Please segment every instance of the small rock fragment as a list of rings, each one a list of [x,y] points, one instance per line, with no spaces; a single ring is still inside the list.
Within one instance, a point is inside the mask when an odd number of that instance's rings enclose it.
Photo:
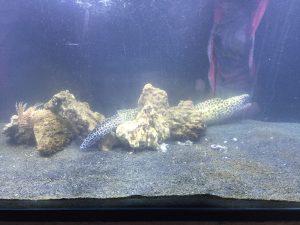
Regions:
[[[180,145],[185,146],[189,146],[193,145],[193,142],[189,140],[188,140],[184,142],[177,141],[177,144]]]
[[[211,144],[210,148],[211,146],[211,149],[218,150],[225,150],[229,149],[225,146],[220,145],[216,144]]]
[[[163,143],[159,146],[159,150],[161,150],[163,152],[167,152],[167,150],[169,146],[168,144],[164,143]]]

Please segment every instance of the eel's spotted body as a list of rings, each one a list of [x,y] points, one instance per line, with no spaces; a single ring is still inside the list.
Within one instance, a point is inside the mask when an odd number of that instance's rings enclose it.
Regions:
[[[97,125],[93,131],[86,137],[80,147],[81,150],[88,148],[93,145],[100,140],[106,135],[113,131],[115,129],[122,123],[126,121],[131,120],[135,117],[138,111],[137,109],[127,109],[125,110],[120,110],[113,116],[106,119]]]
[[[195,108],[199,110],[203,117],[203,122],[206,124],[210,124],[217,123],[230,118],[239,113],[245,110],[249,105],[250,96],[247,94],[242,94],[244,95],[235,96],[227,99],[215,98],[196,104]],[[113,116],[106,119],[102,122],[97,125],[95,129],[91,132],[83,142],[80,147],[82,149],[88,148],[100,140],[106,135],[115,130],[120,124],[130,120],[134,119],[138,112],[138,108],[134,109],[130,109],[120,110]]]
[[[251,104],[249,103],[250,99],[250,97],[247,93],[242,95],[236,96],[225,99],[215,98],[196,104],[195,106],[202,114],[203,122],[208,125],[221,122],[223,121],[231,118],[247,109]]]

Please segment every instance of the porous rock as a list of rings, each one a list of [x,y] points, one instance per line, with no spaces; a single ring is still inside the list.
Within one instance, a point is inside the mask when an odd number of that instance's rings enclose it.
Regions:
[[[26,110],[26,104],[21,103],[17,103],[16,108],[17,114],[12,116],[9,123],[5,125],[2,131],[4,135],[6,135],[9,139],[10,143],[12,143],[18,145],[33,145],[35,142],[33,131],[33,116],[35,111],[35,107],[30,107]]]
[[[170,129],[170,135],[172,139],[181,140],[196,140],[198,139],[200,135],[202,135],[206,127],[204,123],[203,122],[201,113],[196,109],[195,108],[192,101],[182,101],[175,107],[170,107],[168,111],[168,121]]]
[[[103,115],[97,112],[93,112],[90,108],[89,104],[85,102],[81,102],[76,99],[74,95],[67,90],[58,93],[53,96],[51,100],[44,105],[45,109],[49,109],[54,113],[62,117],[66,122],[67,120],[73,132],[76,136],[85,137],[94,129],[98,122],[102,121],[105,117]]]
[[[53,153],[57,151],[61,150],[68,144],[69,144],[72,139],[72,134],[68,126],[68,124],[59,117],[49,110],[42,109],[35,112],[34,120],[34,125],[33,129],[38,151],[41,153],[46,154]]]
[[[168,110],[169,105],[168,100],[167,93],[161,89],[153,87],[151,84],[146,84],[144,87],[141,95],[138,102],[138,105],[140,109],[135,119],[124,123],[118,126],[116,132],[117,137],[122,141],[127,144],[132,148],[158,148],[160,144],[165,140],[169,138],[170,134],[169,126],[166,115]]]

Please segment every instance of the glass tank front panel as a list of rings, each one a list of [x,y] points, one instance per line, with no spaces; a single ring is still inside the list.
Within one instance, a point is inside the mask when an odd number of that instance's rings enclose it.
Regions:
[[[143,206],[151,205],[180,206],[179,198],[185,199],[185,206],[214,198],[225,199],[291,202],[300,202],[300,80],[299,74],[300,60],[300,0],[262,0],[258,1],[214,0],[13,0],[0,3],[0,209],[9,200],[31,200],[84,199],[96,199],[112,206],[111,200],[138,198]],[[138,202],[123,205],[134,206]]]

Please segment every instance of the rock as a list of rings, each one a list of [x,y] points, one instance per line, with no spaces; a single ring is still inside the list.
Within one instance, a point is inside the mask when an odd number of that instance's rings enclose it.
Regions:
[[[71,142],[72,136],[71,130],[68,128],[68,124],[59,117],[49,110],[42,109],[35,112],[34,118],[35,118],[33,130],[37,146],[37,150],[41,153],[46,154],[53,153],[57,151],[62,150],[65,146]]]
[[[118,138],[124,143],[128,144],[132,148],[153,148],[157,149],[161,143],[165,140],[169,138],[170,132],[168,122],[166,117],[168,108],[169,107],[167,93],[164,91],[154,87],[150,84],[146,84],[143,89],[142,93],[139,99],[138,104],[140,110],[134,120],[128,121],[118,126],[116,132]]]
[[[33,115],[35,111],[35,107],[30,107],[26,110],[26,104],[21,103],[17,103],[16,106],[17,115],[13,115],[11,118],[10,123],[6,124],[3,129],[3,134],[4,134],[8,137],[10,142],[14,144],[21,145],[21,144],[30,145],[34,145],[35,141],[33,131]]]
[[[92,111],[88,103],[78,101],[73,94],[72,95],[68,90],[62,91],[54,95],[51,100],[44,105],[45,109],[49,109],[54,113],[60,116],[69,123],[73,131],[76,136],[84,137],[88,135],[95,127],[100,121],[104,120],[104,116],[99,113]]]
[[[10,142],[17,144],[36,144],[37,149],[41,152],[46,153],[52,153],[63,149],[74,137],[85,136],[94,129],[97,123],[104,119],[104,116],[91,110],[88,104],[84,102],[77,101],[73,94],[72,94],[67,90],[54,95],[50,101],[43,105],[43,109],[40,109],[36,106],[30,107],[26,110],[26,104],[20,103],[16,104],[17,115],[12,116],[11,122],[4,127],[3,133],[10,138]]]
[[[181,140],[196,140],[198,139],[200,135],[202,135],[206,127],[204,123],[203,122],[201,113],[199,113],[199,110],[195,109],[194,105],[193,105],[192,101],[182,101],[175,107],[171,107],[168,111],[168,121],[170,129],[170,135],[172,139]]]
[[[138,104],[139,108],[141,108],[145,106],[147,104],[151,104],[155,105],[158,111],[166,111],[166,110],[169,106],[167,93],[165,91],[154,87],[149,83],[144,86],[141,96],[139,97]]]
[[[70,142],[72,137],[68,124],[64,121],[58,116],[53,113],[49,110],[41,109],[37,109],[37,107],[33,106],[26,109],[26,104],[18,103],[16,106],[17,115],[12,115],[11,122],[4,127],[3,133],[9,137],[11,142],[18,145],[23,144],[27,144],[36,145],[37,149],[38,150],[43,153],[52,153],[56,151],[60,150]]]

